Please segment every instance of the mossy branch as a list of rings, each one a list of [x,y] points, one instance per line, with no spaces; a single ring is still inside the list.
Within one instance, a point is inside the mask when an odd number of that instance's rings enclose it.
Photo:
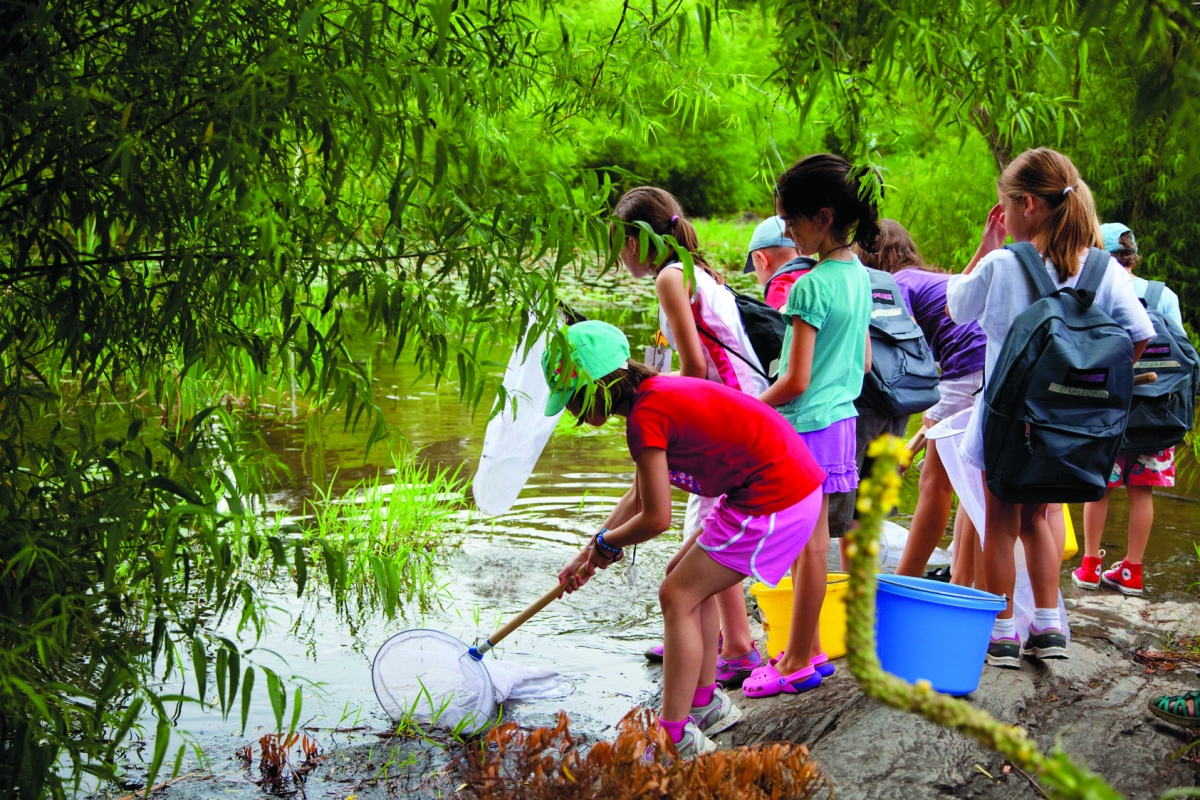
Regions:
[[[1054,797],[1099,800],[1122,797],[1102,777],[1080,765],[1058,748],[1049,756],[1042,753],[1023,728],[1001,723],[985,711],[967,702],[935,691],[926,680],[913,685],[883,671],[876,652],[874,633],[875,627],[876,568],[882,524],[888,510],[896,506],[901,482],[898,466],[908,463],[909,454],[902,439],[888,435],[873,441],[867,452],[875,461],[871,476],[860,481],[858,505],[861,527],[847,533],[850,580],[847,601],[847,645],[850,670],[865,693],[884,704],[920,715],[941,726],[954,729],[1003,754],[1012,763],[1036,776]]]

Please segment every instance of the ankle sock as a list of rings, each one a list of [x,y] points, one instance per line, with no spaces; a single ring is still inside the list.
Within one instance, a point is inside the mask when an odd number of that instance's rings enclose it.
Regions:
[[[712,700],[716,687],[715,683],[711,685],[697,688],[694,693],[691,707],[696,708],[708,705]]]
[[[1052,628],[1060,628],[1061,622],[1058,607],[1044,609],[1042,608],[1035,608],[1032,621],[1032,626],[1038,630],[1042,631]]]
[[[691,718],[689,717],[681,721],[676,722],[659,719],[659,725],[668,732],[673,742],[677,743],[682,739],[684,727]]]
[[[991,636],[992,640],[1009,639],[1016,638],[1015,627],[1015,621],[1013,618],[1005,619],[997,618],[994,622]]]

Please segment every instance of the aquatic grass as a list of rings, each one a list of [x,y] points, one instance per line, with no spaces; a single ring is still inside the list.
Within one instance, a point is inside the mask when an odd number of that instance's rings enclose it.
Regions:
[[[316,563],[323,564],[332,594],[344,609],[346,597],[353,594],[361,609],[380,605],[390,618],[402,602],[416,597],[426,600],[438,590],[436,570],[446,548],[453,545],[452,529],[465,528],[467,523],[458,524],[465,495],[459,467],[452,470],[420,463],[413,457],[394,456],[392,473],[362,480],[337,497],[334,481],[319,491],[315,499],[307,503],[301,527]]]

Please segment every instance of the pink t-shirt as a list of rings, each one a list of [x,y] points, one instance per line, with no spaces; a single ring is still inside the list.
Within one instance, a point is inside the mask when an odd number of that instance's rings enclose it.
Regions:
[[[726,503],[741,512],[757,516],[778,512],[797,504],[824,483],[825,476],[792,426],[776,411],[755,398],[715,382],[701,379],[663,376],[648,379],[641,384],[627,421],[627,441],[631,456],[635,458],[646,446],[666,450],[671,485],[705,497],[726,496]]]

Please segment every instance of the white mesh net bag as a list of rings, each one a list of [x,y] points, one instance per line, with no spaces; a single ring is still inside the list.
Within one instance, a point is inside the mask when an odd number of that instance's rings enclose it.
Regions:
[[[429,629],[412,629],[393,636],[382,645],[374,660],[372,674],[375,693],[384,710],[393,721],[435,725],[469,734],[484,730],[498,719],[499,711],[491,678],[485,664],[469,655],[467,645],[449,634]]]

